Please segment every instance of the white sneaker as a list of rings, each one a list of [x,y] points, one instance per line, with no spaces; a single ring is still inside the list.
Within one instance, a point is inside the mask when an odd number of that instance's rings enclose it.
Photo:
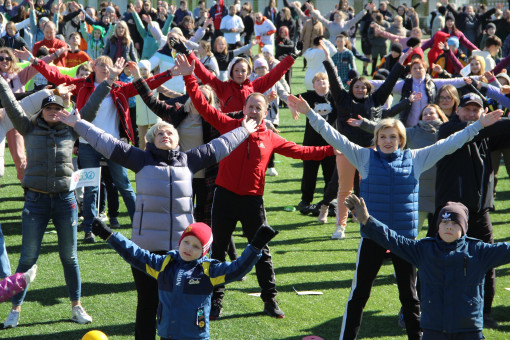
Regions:
[[[322,204],[319,211],[318,222],[323,223],[323,224],[327,223],[327,219],[329,210],[329,206],[327,205]]]
[[[72,320],[80,324],[85,324],[93,322],[91,316],[86,313],[82,306],[74,306],[72,309]]]
[[[346,227],[337,225],[337,227],[336,231],[332,234],[331,238],[334,239],[344,239],[345,237],[345,228]]]
[[[271,176],[278,176],[278,174],[277,170],[273,167],[272,168],[268,168],[266,172],[266,175]]]
[[[18,326],[19,325],[20,313],[21,312],[11,310],[7,318],[4,322],[4,326],[3,327],[4,329],[9,328],[14,328]]]

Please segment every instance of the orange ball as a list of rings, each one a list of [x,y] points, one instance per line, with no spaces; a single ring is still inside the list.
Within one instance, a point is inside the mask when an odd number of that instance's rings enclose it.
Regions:
[[[108,337],[102,332],[98,330],[93,330],[88,332],[83,336],[82,340],[108,340]]]

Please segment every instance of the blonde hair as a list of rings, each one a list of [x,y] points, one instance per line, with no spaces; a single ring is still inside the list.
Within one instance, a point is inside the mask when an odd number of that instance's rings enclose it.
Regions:
[[[172,134],[176,136],[179,139],[178,131],[176,129],[173,125],[169,123],[164,121],[160,121],[152,126],[148,131],[145,137],[146,141],[150,143],[154,144],[154,140],[157,133],[160,129],[167,128],[172,131]]]
[[[124,27],[124,31],[125,31],[124,35],[122,38],[122,42],[124,45],[128,45],[132,42],[132,38],[131,38],[128,26],[126,22],[122,20],[117,23],[114,28],[114,33],[112,37],[111,36],[112,43],[116,43],[117,39],[119,39],[119,37],[117,35],[117,27],[121,26]]]
[[[20,61],[18,59],[14,54],[13,49],[12,49],[8,47],[1,47],[0,49],[0,53],[7,54],[12,60],[11,62],[8,70],[7,73],[16,73],[20,71],[22,69],[16,64]]]
[[[200,46],[206,51],[206,55],[211,56],[213,55],[211,48],[211,46],[209,42],[204,40],[201,40],[199,43]]]
[[[328,79],[328,78],[327,74],[323,72],[320,72],[316,74],[315,75],[312,80],[312,85],[316,81],[320,79]]]
[[[216,107],[216,102],[214,92],[210,86],[206,85],[203,85],[199,87],[199,88],[202,93],[206,99],[209,105],[213,107]],[[188,98],[188,99],[183,106],[184,111],[188,113],[191,112],[191,111],[194,106],[191,100],[191,98]]]
[[[379,121],[375,128],[374,133],[374,144],[377,145],[378,136],[381,131],[388,128],[395,128],[399,134],[400,140],[400,144],[399,146],[401,150],[406,144],[406,131],[405,127],[401,121],[397,119],[391,118],[387,118]]]
[[[482,57],[478,55],[474,55],[476,56],[471,56],[468,60],[468,64],[470,64],[472,60],[475,60],[479,62],[480,64],[480,70],[478,74],[474,74],[471,70],[471,75],[483,75],[485,72],[485,59]]]
[[[222,36],[218,36],[220,37],[217,37],[214,43],[214,52],[218,53],[222,53],[226,55],[228,54],[228,44],[226,43],[226,39]],[[220,40],[224,42],[225,47],[224,51],[220,52],[217,49],[217,45]]]
[[[101,56],[100,56],[94,60],[94,63],[103,63],[110,67],[113,66],[113,62],[111,58],[109,56],[103,55]]]

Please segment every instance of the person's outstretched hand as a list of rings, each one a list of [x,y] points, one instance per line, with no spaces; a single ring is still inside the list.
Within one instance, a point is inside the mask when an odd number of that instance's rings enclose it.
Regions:
[[[366,224],[367,221],[370,215],[369,214],[364,201],[363,198],[358,198],[356,195],[352,194],[346,198],[344,204],[356,217],[363,225]]]
[[[173,38],[175,37],[171,38],[168,41],[170,45],[176,52],[181,53],[187,56],[191,53],[190,52],[182,40],[183,39]]]
[[[110,72],[110,77],[117,77],[121,74],[124,69],[126,62],[124,58],[123,57],[119,57],[116,61],[114,65],[108,68]]]
[[[113,232],[101,219],[96,217],[93,221],[92,226],[92,230],[93,234],[100,237],[101,239],[106,240],[113,234]]]
[[[484,127],[487,127],[495,123],[500,120],[502,115],[503,115],[503,111],[499,109],[488,113],[487,114],[488,110],[486,107],[485,109],[480,116],[479,120]]]
[[[182,76],[191,75],[193,72],[195,67],[195,63],[194,59],[190,65],[187,59],[187,58],[182,55],[178,55],[175,59],[175,66],[173,70],[172,68],[172,75],[177,75],[173,73],[176,72],[178,76],[179,75],[184,75]]]
[[[127,63],[126,66],[128,70],[131,74],[132,75],[134,80],[137,80],[141,78],[141,76],[139,68],[137,63],[132,61],[131,61]]]
[[[71,114],[69,111],[62,109],[57,114],[58,119],[63,123],[69,126],[74,128],[75,124],[82,119],[79,113],[78,109],[76,109],[74,114]]]
[[[297,112],[305,114],[311,109],[308,103],[300,95],[299,98],[294,96],[295,95],[289,95],[287,100],[288,102],[288,106],[290,107]]]
[[[273,228],[267,225],[262,225],[257,231],[254,236],[251,242],[252,246],[253,246],[258,249],[262,249],[268,242],[276,236],[279,232],[274,230]]]

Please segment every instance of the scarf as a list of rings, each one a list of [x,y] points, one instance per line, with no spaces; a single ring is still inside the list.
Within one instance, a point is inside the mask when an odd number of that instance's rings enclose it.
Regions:
[[[417,125],[418,125],[419,128],[427,132],[434,133],[436,133],[437,132],[439,128],[443,123],[441,120],[437,119],[436,120],[430,121],[425,122],[427,121],[420,120]]]

